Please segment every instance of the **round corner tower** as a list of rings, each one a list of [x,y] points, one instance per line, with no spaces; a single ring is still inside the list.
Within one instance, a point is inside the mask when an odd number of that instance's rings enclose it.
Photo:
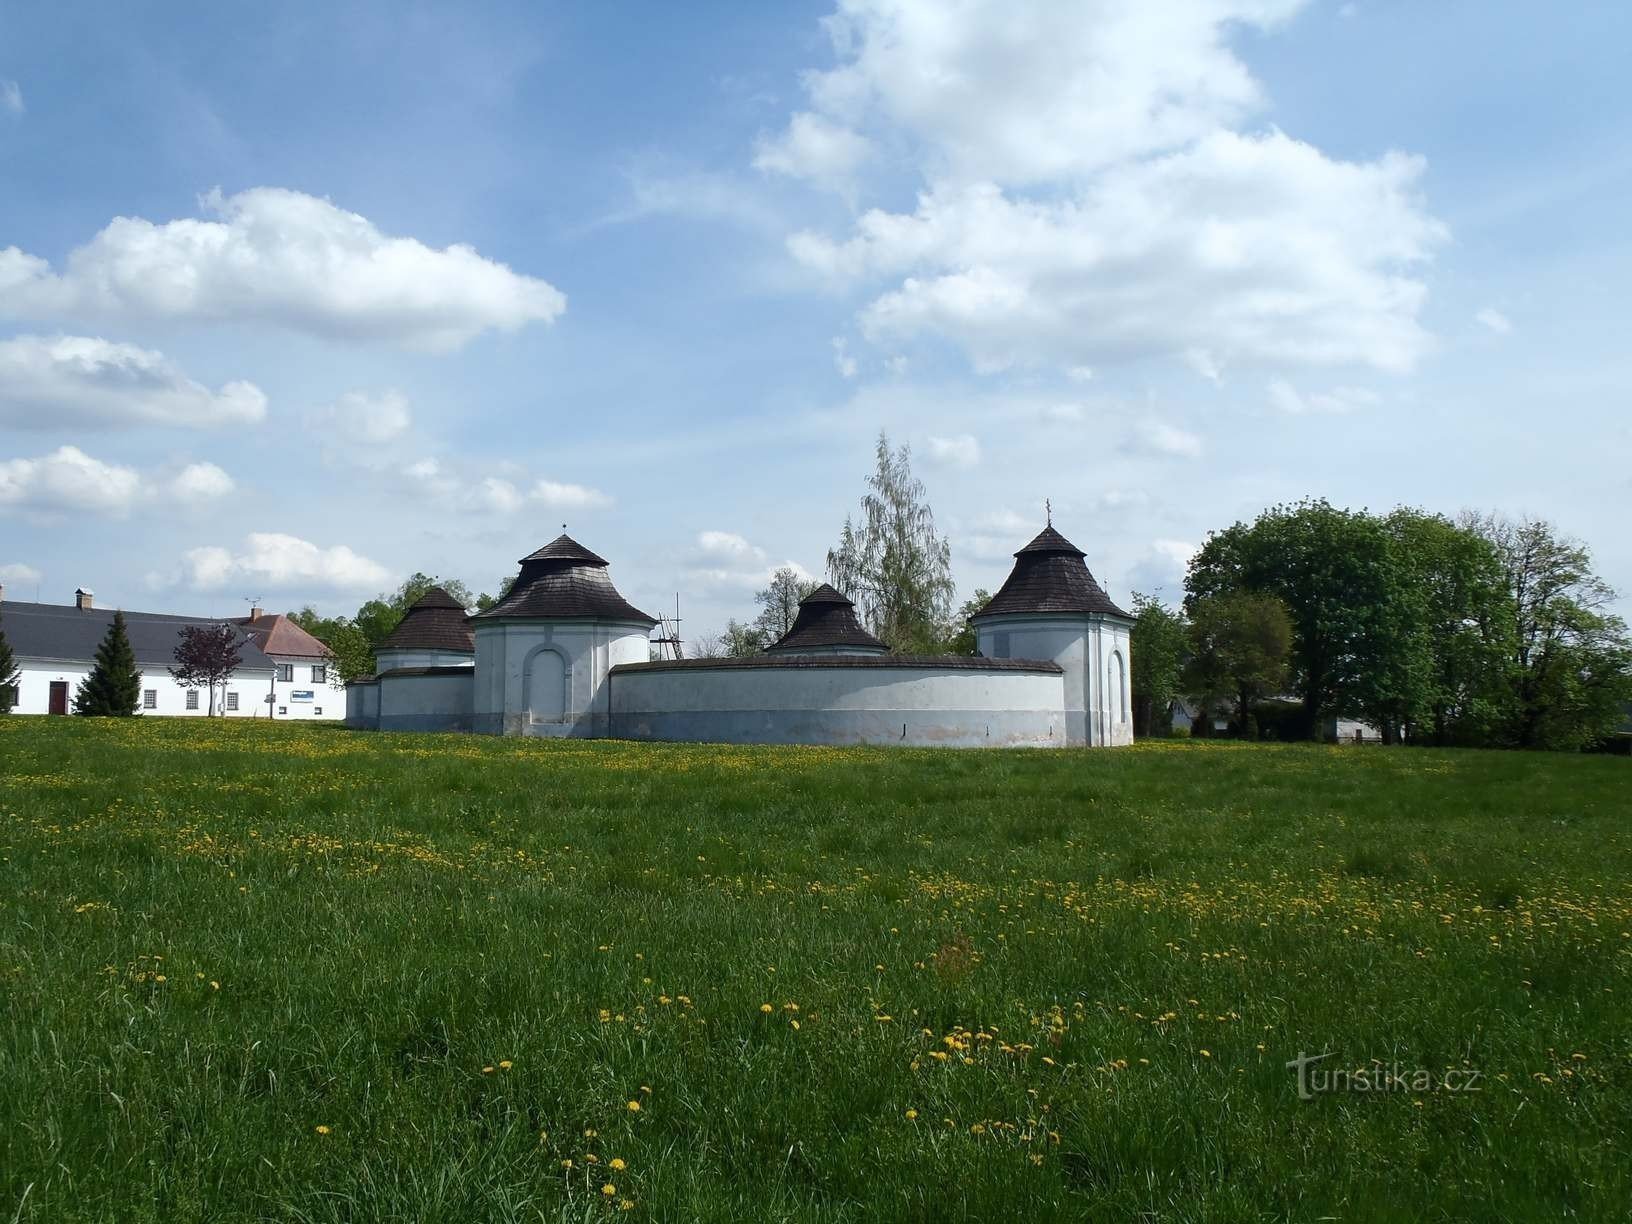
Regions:
[[[1015,565],[1002,587],[972,619],[976,632],[978,653],[987,657],[1050,660],[1063,667],[1067,743],[1079,746],[1118,746],[1132,744],[1130,638],[1133,619],[1113,602],[1085,565],[1085,554],[1050,525],[1015,555]]]
[[[612,666],[648,660],[648,635],[657,620],[626,602],[609,580],[608,562],[564,534],[520,561],[521,572],[499,603],[473,617],[475,652],[474,730],[491,734],[588,737],[605,735],[607,719],[606,679]]]

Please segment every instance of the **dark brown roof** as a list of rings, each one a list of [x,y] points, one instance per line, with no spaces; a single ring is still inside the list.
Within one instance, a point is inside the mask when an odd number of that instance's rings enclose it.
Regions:
[[[564,534],[520,561],[521,572],[503,599],[488,610],[475,614],[479,618],[515,617],[526,618],[587,618],[642,622],[654,626],[658,620],[630,605],[615,589],[606,571],[608,563]]]
[[[773,652],[792,652],[841,646],[876,650],[881,652],[887,649],[884,643],[865,630],[857,619],[852,601],[830,585],[823,583],[799,602],[799,611],[793,624],[786,633],[766,650]]]
[[[957,655],[840,655],[761,654],[752,656],[719,658],[668,660],[619,664],[610,669],[613,674],[646,671],[725,670],[779,668],[853,668],[976,671],[1011,671],[1059,674],[1064,670],[1059,664],[1048,660],[1004,659]]]
[[[1095,580],[1084,561],[1085,554],[1050,525],[1015,555],[1016,563],[1002,587],[975,616],[975,618],[1006,614],[1043,613],[1101,613],[1127,618],[1128,614],[1116,605]]]
[[[398,624],[380,645],[381,650],[424,649],[468,653],[474,653],[474,640],[465,608],[443,588],[433,587],[411,606]]]
[[[257,617],[238,618],[235,623],[243,627],[261,651],[270,656],[279,656],[305,658],[335,658],[332,650],[284,614],[263,614]]]

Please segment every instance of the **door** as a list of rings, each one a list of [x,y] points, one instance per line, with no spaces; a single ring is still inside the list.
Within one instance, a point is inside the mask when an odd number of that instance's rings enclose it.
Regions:
[[[68,711],[68,683],[64,681],[52,681],[49,686],[49,692],[48,715],[66,715]]]

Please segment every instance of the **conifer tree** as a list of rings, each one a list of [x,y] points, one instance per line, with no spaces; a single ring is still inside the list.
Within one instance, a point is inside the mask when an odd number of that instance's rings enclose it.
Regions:
[[[15,657],[3,632],[3,626],[0,626],[0,715],[10,714],[13,705],[15,688],[20,679],[20,671],[16,665]]]
[[[130,716],[136,714],[140,697],[141,673],[137,666],[122,612],[116,611],[108,631],[97,650],[95,666],[76,691],[73,705],[75,714],[83,716]]]

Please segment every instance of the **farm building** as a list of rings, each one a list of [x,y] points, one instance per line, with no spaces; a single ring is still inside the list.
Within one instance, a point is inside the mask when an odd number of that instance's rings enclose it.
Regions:
[[[344,700],[328,649],[283,615],[265,616],[257,608],[251,617],[231,621],[245,637],[239,649],[242,663],[216,698],[217,708],[211,711],[208,690],[182,688],[168,672],[184,627],[210,627],[224,623],[219,619],[124,611],[127,630],[142,678],[140,712],[151,715],[337,719],[342,717]],[[71,712],[74,693],[93,667],[96,652],[113,620],[114,610],[96,608],[92,591],[80,587],[72,605],[6,601],[0,588],[0,624],[16,657],[19,671],[14,714],[65,715]]]
[[[894,656],[858,622],[852,601],[825,584],[807,596],[791,629],[759,656],[724,659],[651,659],[650,631],[659,621],[626,602],[613,585],[607,561],[564,534],[521,560],[519,577],[498,604],[467,618],[444,591],[432,590],[412,607],[377,657],[378,672],[347,685],[347,721],[369,729],[457,730],[504,735],[757,743],[890,744],[964,746],[1118,746],[1132,742],[1128,617],[1092,578],[1083,553],[1050,526],[1018,552],[1009,579],[975,617],[976,656]]]

